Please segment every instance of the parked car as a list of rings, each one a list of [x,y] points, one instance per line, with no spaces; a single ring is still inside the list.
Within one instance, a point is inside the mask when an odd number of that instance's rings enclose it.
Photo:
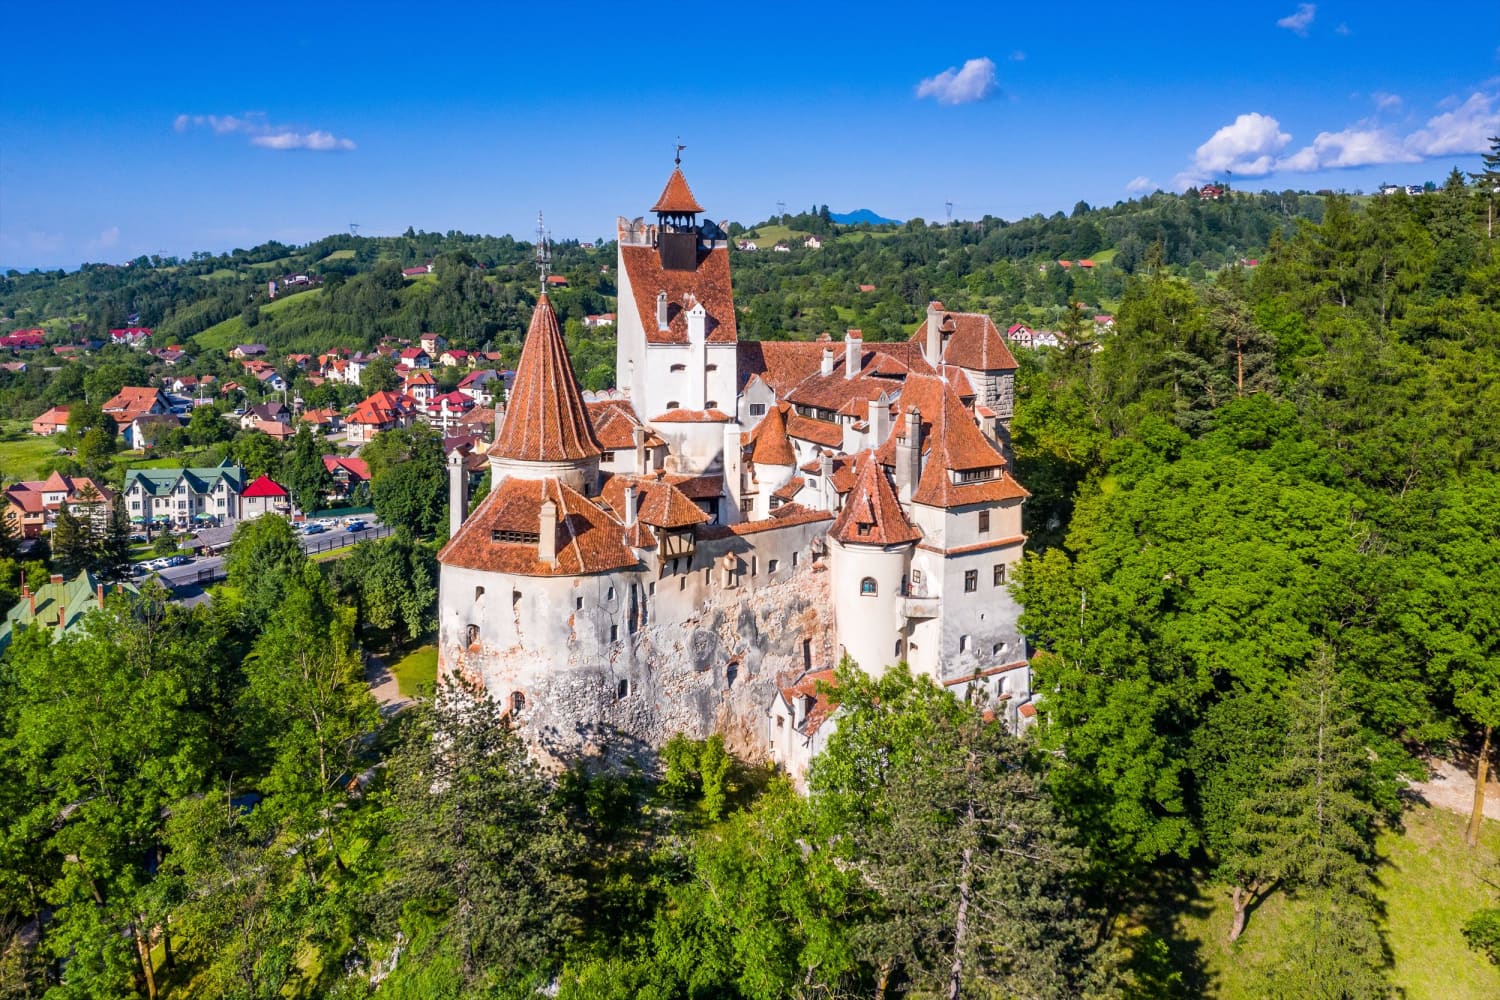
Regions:
[[[192,562],[192,557],[180,554],[169,557],[166,561],[168,567],[174,567],[186,565]]]
[[[304,529],[304,533],[308,535],[312,535],[321,533],[327,530],[326,526],[319,522],[309,522]]]
[[[364,531],[367,527],[366,522],[356,519],[348,522],[345,526],[346,531],[353,532]]]

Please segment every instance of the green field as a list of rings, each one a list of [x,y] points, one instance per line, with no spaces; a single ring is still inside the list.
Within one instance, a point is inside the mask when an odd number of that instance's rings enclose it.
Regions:
[[[352,260],[355,256],[355,252],[351,249],[339,249],[331,252],[321,260],[323,261],[344,260]]]
[[[797,231],[783,225],[764,225],[755,228],[757,236],[750,241],[763,250],[769,250],[779,242],[805,238],[809,234],[804,231]]]
[[[396,677],[400,694],[408,699],[431,694],[435,686],[437,671],[437,650],[435,645],[427,645],[418,648],[392,666],[392,672]]]
[[[0,420],[0,474],[9,480],[37,479],[44,478],[47,472],[46,467],[58,452],[58,440],[54,437],[36,437],[29,434],[30,422],[25,420]]]
[[[1475,910],[1496,904],[1500,897],[1496,884],[1500,866],[1500,823],[1486,821],[1481,847],[1470,851],[1462,841],[1466,816],[1421,806],[1404,813],[1404,831],[1383,831],[1376,841],[1381,863],[1377,873],[1379,899],[1385,909],[1385,934],[1394,962],[1393,979],[1407,1000],[1477,1000],[1500,997],[1500,970],[1468,948],[1460,932],[1463,921]],[[1231,916],[1230,900],[1224,890],[1210,889],[1180,903],[1176,924],[1181,949],[1196,951],[1206,982],[1186,982],[1180,995],[1250,1000],[1257,996],[1253,986],[1255,968],[1273,957],[1280,927],[1299,904],[1276,892],[1251,914],[1244,936],[1233,946],[1225,939]]]
[[[191,338],[200,350],[213,350],[226,351],[239,344],[255,341],[238,315],[210,327]],[[322,288],[315,288],[308,291],[276,299],[259,308],[262,315],[278,312],[301,300],[320,295]]]

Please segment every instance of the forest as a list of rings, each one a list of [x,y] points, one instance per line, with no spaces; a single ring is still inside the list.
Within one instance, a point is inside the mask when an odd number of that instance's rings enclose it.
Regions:
[[[241,527],[214,602],[185,610],[156,593],[110,600],[81,635],[19,634],[0,669],[0,997],[134,997],[995,998],[1483,996],[1500,978],[1500,867],[1482,803],[1444,835],[1489,886],[1433,953],[1397,941],[1389,888],[1402,879],[1380,847],[1424,814],[1409,789],[1441,761],[1485,777],[1500,719],[1500,254],[1492,222],[1500,183],[1500,139],[1487,172],[1415,197],[1236,195],[1221,203],[1167,196],[1045,220],[846,233],[824,250],[735,257],[745,335],[809,336],[834,320],[900,336],[925,300],[1057,323],[1069,346],[1021,353],[1012,444],[1027,501],[1028,555],[1016,583],[1040,694],[1036,724],[1018,735],[900,665],[840,664],[837,725],[802,794],[770,768],[730,756],[721,739],[676,739],[633,766],[539,769],[494,703],[453,687],[386,718],[363,680],[362,649],[394,630],[421,631],[429,596],[398,584],[431,571],[422,537],[442,532],[440,482],[412,488],[411,528],[359,563],[310,563],[275,517]],[[118,275],[10,277],[4,309],[40,319],[85,307],[85,281],[116,308],[147,309]],[[526,294],[446,269],[441,248],[435,287],[501,336]],[[415,322],[382,261],[359,262],[350,276],[324,282],[319,305],[388,292],[369,315]],[[604,277],[588,251],[576,247],[576,309],[605,309]],[[524,268],[525,252],[501,241],[464,250],[489,269]],[[1113,250],[1113,263],[1078,277],[1040,263]],[[1183,930],[1193,900],[1222,916],[1209,941]],[[189,312],[164,290],[158,328]],[[1113,310],[1112,328],[1087,323],[1080,303]]]

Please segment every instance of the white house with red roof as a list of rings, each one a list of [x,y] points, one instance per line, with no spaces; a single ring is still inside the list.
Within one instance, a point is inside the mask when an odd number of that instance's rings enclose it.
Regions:
[[[398,367],[405,369],[426,369],[431,367],[431,357],[427,351],[420,347],[408,347],[400,350],[395,359]]]
[[[289,491],[266,475],[262,475],[245,487],[240,496],[241,519],[251,520],[267,514],[278,514],[289,517],[293,508]]]

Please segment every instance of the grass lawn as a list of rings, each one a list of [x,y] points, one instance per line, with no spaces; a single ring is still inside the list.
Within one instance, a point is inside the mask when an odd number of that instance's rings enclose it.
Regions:
[[[754,231],[758,234],[751,242],[763,250],[769,250],[779,242],[805,238],[809,234],[804,231],[793,230],[783,225],[765,225],[757,227]],[[742,236],[735,240],[747,238]]]
[[[245,342],[245,326],[238,315],[209,327],[190,339],[202,350],[226,351],[237,344]]]
[[[1500,893],[1494,886],[1500,855],[1500,823],[1486,821],[1481,847],[1471,851],[1462,841],[1465,816],[1422,806],[1407,811],[1404,831],[1383,831],[1376,841],[1380,859],[1378,896],[1385,909],[1385,935],[1394,960],[1393,980],[1408,1000],[1465,1000],[1500,997],[1500,970],[1467,948],[1460,929],[1473,910],[1494,905]],[[1280,929],[1298,904],[1279,893],[1273,895],[1251,914],[1244,936],[1233,946],[1225,938],[1232,913],[1227,892],[1208,888],[1182,907],[1175,924],[1190,946],[1195,945],[1208,982],[1195,985],[1193,992],[1233,1000],[1253,998],[1254,969],[1274,956]]]
[[[58,449],[58,440],[54,437],[36,437],[29,434],[30,422],[22,420],[0,420],[0,472],[10,479],[34,479],[45,478],[41,468],[54,457]]]
[[[392,666],[392,672],[397,678],[399,692],[403,697],[412,698],[431,694],[435,686],[438,659],[436,645],[432,644],[418,648]]]
[[[323,261],[340,260],[352,260],[355,256],[355,251],[351,249],[339,249],[331,252],[321,260]]]

